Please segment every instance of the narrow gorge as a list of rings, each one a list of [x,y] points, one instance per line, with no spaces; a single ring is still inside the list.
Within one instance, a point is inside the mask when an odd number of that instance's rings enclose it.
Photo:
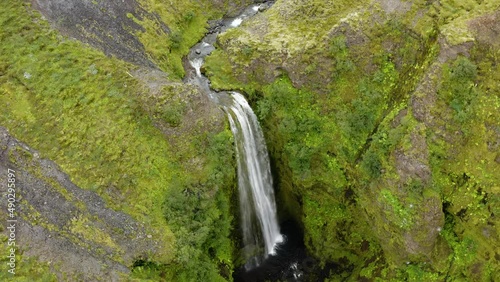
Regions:
[[[198,43],[192,47],[188,55],[190,66],[194,69],[194,73],[186,70],[187,75],[184,80],[199,87],[217,104],[226,112],[234,138],[237,166],[240,215],[241,221],[239,225],[242,233],[242,249],[244,261],[244,268],[235,276],[244,281],[258,279],[255,275],[262,277],[261,279],[275,279],[286,277],[288,269],[293,264],[297,265],[298,261],[289,261],[285,259],[278,264],[282,266],[262,272],[262,263],[266,264],[266,260],[270,256],[274,256],[272,260],[277,261],[283,260],[279,254],[278,249],[292,249],[297,247],[296,243],[286,244],[286,238],[280,232],[274,193],[274,189],[269,157],[263,133],[256,116],[243,95],[233,91],[215,91],[210,88],[210,81],[201,72],[205,58],[215,49],[214,45],[218,35],[228,29],[237,27],[246,19],[271,6],[271,2],[252,5],[243,10],[243,12],[234,18],[220,20],[214,28]],[[297,269],[291,274],[298,278],[302,273]]]
[[[364,0],[355,2],[346,0],[121,0],[6,0],[0,11],[0,187],[0,281],[164,281],[168,282],[367,281],[495,281],[500,274],[500,0]],[[12,195],[14,180],[16,201],[7,202]],[[15,216],[15,232],[7,223]]]

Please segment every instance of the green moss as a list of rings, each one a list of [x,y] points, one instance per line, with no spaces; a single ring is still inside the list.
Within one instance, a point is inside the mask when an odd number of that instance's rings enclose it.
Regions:
[[[410,238],[425,248],[430,244],[419,228],[425,229],[429,223],[424,219],[439,206],[439,198],[450,203],[445,210],[455,215],[464,209],[467,223],[457,224],[453,231],[474,230],[467,238],[477,238],[488,217],[492,195],[498,193],[495,174],[498,169],[497,156],[491,148],[496,141],[493,124],[497,124],[498,97],[495,84],[498,53],[488,47],[476,53],[480,61],[461,57],[444,69],[442,77],[427,77],[426,72],[434,68],[440,47],[437,37],[440,31],[453,43],[452,36],[462,37],[459,27],[453,36],[447,33],[450,26],[461,27],[464,17],[471,18],[464,11],[478,7],[478,14],[493,10],[489,4],[440,2],[432,5],[423,1],[411,3],[408,14],[386,16],[381,9],[369,15],[357,7],[349,7],[341,2],[335,11],[316,1],[306,3],[278,1],[267,13],[255,18],[251,28],[241,27],[219,36],[219,49],[207,61],[207,71],[218,89],[245,89],[263,125],[271,155],[281,176],[280,190],[288,192],[285,202],[300,199],[307,246],[311,253],[325,261],[349,261],[362,276],[411,281],[440,281],[446,276],[447,242],[438,237],[433,254],[409,256],[418,263],[409,265],[399,264],[398,246],[406,246],[406,238]],[[432,115],[437,116],[436,124],[423,124],[411,95],[422,97],[430,91],[427,79],[433,79],[440,86],[438,102],[430,105]],[[395,158],[395,152],[431,168],[429,179],[420,175],[400,175]],[[369,241],[371,246],[384,245],[384,253],[376,263],[366,263],[377,251],[362,252],[353,246],[364,240]],[[287,73],[289,78],[279,78],[273,82],[270,73],[262,69],[262,64]],[[471,260],[493,273],[491,254],[488,260],[477,257]],[[461,188],[456,187],[457,180],[451,177],[450,172],[459,179],[464,172],[470,178],[469,183]],[[449,277],[477,277],[468,270],[459,275],[456,268],[451,269]],[[339,233],[349,229],[353,238],[345,241]],[[364,234],[361,225],[366,222],[373,227]],[[453,132],[463,132],[466,139],[454,138]],[[297,15],[311,15],[306,22]],[[441,218],[432,222],[438,228]],[[489,89],[487,93],[477,88]]]
[[[469,20],[480,15],[489,13],[497,9],[500,5],[500,1],[495,0],[493,1],[472,1],[474,0],[461,1],[460,4],[452,0],[448,0],[433,4],[439,18],[440,30],[450,44],[457,45],[465,42],[475,40],[467,25]]]
[[[187,109],[189,101],[198,94],[194,88],[182,85],[183,84],[170,84],[162,87],[159,93],[151,93],[148,95],[141,96],[142,102],[146,105],[147,110],[155,121],[164,122],[173,127],[178,127],[181,123]]]
[[[498,196],[498,184],[500,180],[496,177],[499,166],[494,160],[497,154],[488,145],[488,125],[498,122],[498,99],[497,90],[492,91],[490,82],[497,73],[488,68],[497,61],[493,55],[497,51],[484,49],[484,46],[478,45],[472,49],[471,58],[459,57],[444,67],[441,87],[438,91],[440,98],[435,105],[441,122],[446,121],[446,130],[441,133],[446,135],[445,139],[438,139],[435,132],[428,132],[434,185],[442,194],[446,216],[446,224],[441,235],[453,251],[449,258],[449,267],[446,277],[451,280],[467,279],[486,281],[500,271],[495,266],[490,250],[497,249],[498,245],[491,235],[497,224],[492,217],[491,205],[495,203]],[[458,118],[459,113],[467,115],[465,119]],[[460,137],[453,136],[453,132],[461,132]]]
[[[141,15],[142,19],[137,19],[132,14],[126,15],[142,26],[144,30],[137,33],[139,39],[143,45],[150,59],[164,71],[170,75],[171,79],[181,80],[185,75],[182,63],[182,58],[189,52],[189,48],[198,42],[207,31],[207,20],[222,16],[223,10],[216,6],[217,4],[210,1],[187,1],[177,0],[166,2],[161,2],[153,0],[139,0],[144,9],[150,13],[150,16]],[[165,23],[168,29],[165,28]]]
[[[411,209],[404,207],[397,197],[392,194],[390,190],[384,189],[380,192],[381,200],[384,204],[388,205],[389,209],[386,212],[386,218],[391,221],[394,220],[393,223],[403,229],[408,229],[413,226],[414,220],[413,215]]]
[[[52,265],[49,263],[45,263],[41,262],[35,258],[26,257],[17,253],[16,259],[16,263],[15,276],[8,272],[9,268],[7,264],[7,259],[2,258],[0,269],[0,279],[4,281],[32,281],[53,282],[60,281],[52,269],[58,269],[57,265]],[[2,239],[2,245],[7,245],[6,241]],[[3,254],[7,254],[7,251],[3,252],[2,250],[2,257],[4,257]],[[65,278],[70,278],[64,275]]]
[[[149,180],[161,169],[167,169],[172,159],[166,151],[168,145],[154,128],[146,115],[142,114],[135,97],[136,82],[127,77],[126,71],[130,66],[115,60],[106,59],[104,55],[71,41],[59,41],[52,37],[40,37],[35,34],[47,33],[48,28],[47,24],[23,26],[23,21],[13,21],[11,17],[31,18],[20,4],[11,4],[2,15],[2,22],[7,28],[2,30],[3,45],[1,54],[2,60],[11,66],[2,78],[2,88],[16,85],[17,92],[3,91],[5,99],[1,99],[2,106],[9,110],[5,111],[0,118],[1,122],[9,128],[12,134],[27,142],[31,146],[40,150],[41,154],[58,162],[79,186],[99,191],[102,196],[104,191],[110,185],[118,186],[125,191],[137,191],[136,201],[149,201],[143,192],[127,188]],[[26,108],[35,119],[33,123],[25,124],[6,103],[16,96],[23,95],[30,107]],[[153,195],[165,190],[160,186],[144,185]],[[158,151],[146,145],[149,138],[156,138]],[[87,68],[93,65],[100,71],[96,74],[88,73]],[[133,211],[134,203],[127,203],[126,208],[137,217],[138,213]],[[122,205],[111,198],[105,196],[111,205],[118,206]],[[27,78],[24,74],[28,69],[32,77]],[[143,158],[149,154],[153,157],[147,161]],[[155,164],[156,169],[143,169]],[[124,174],[129,174],[131,178],[123,178]]]
[[[207,67],[207,71],[206,75],[210,78],[211,82],[211,86],[215,89],[245,89],[247,90],[252,87],[248,87],[245,83],[238,82],[234,75],[233,66],[234,62],[230,61],[228,56],[220,50],[215,50],[211,55],[207,57],[205,64]]]
[[[94,242],[100,245],[108,247],[113,249],[115,253],[120,253],[119,248],[110,236],[102,230],[92,224],[89,218],[82,216],[72,218],[70,223],[68,227],[70,229],[71,233],[76,234],[83,237],[85,240]]]

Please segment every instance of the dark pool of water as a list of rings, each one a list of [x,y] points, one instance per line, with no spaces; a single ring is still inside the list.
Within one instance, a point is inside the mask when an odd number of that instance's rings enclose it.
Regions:
[[[329,273],[335,266],[329,266],[325,269],[321,269],[316,260],[308,256],[303,241],[303,234],[301,229],[295,222],[290,220],[281,224],[281,231],[287,240],[277,248],[276,255],[271,256],[258,267],[246,272],[244,267],[235,270],[233,277],[235,282],[253,282],[276,281],[294,281],[298,282],[307,281],[322,281],[327,277]]]

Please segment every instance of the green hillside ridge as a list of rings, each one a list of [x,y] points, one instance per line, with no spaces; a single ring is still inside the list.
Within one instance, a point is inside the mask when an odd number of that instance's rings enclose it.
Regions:
[[[232,226],[229,204],[235,185],[235,168],[233,164],[232,139],[224,114],[191,86],[167,80],[165,75],[159,72],[143,68],[112,58],[77,41],[68,39],[58,34],[26,2],[7,3],[1,11],[0,83],[1,125],[6,127],[12,135],[39,151],[40,157],[53,160],[71,177],[71,181],[81,188],[96,192],[111,209],[124,212],[153,232],[158,250],[147,256],[135,257],[135,263],[126,266],[132,270],[131,279],[177,281],[208,280],[213,281],[229,279],[233,268],[233,244],[229,239]],[[88,230],[85,223],[91,220],[82,209],[83,216],[67,222],[69,236],[82,236],[92,244],[101,245],[108,236],[120,230],[107,230],[101,235],[102,229]],[[22,269],[15,278],[33,281],[39,278],[39,268],[31,268],[33,259],[24,257],[17,268]],[[14,155],[4,163],[22,171],[35,171]],[[55,272],[68,277],[85,277],[86,273],[76,274],[67,269],[56,268]],[[204,34],[204,23],[198,29],[186,42],[194,42]],[[31,207],[28,215],[36,212],[39,207]],[[3,262],[1,275],[8,275]],[[220,16],[220,10],[212,13]]]
[[[140,3],[148,12],[158,15],[161,22],[156,19],[137,19],[131,14],[126,15],[132,18],[145,29],[137,34],[139,39],[144,46],[147,54],[150,59],[165,72],[172,75],[173,78],[180,79],[184,77],[184,69],[182,65],[182,57],[186,55],[191,47],[197,43],[201,37],[205,34],[208,20],[222,17],[224,11],[237,11],[238,7],[248,5],[253,2],[248,0],[230,1],[186,1],[180,0],[165,2],[161,2],[153,0],[141,0]],[[170,27],[170,33],[165,34],[159,26],[163,23]],[[165,40],[161,40],[158,36],[160,32]]]

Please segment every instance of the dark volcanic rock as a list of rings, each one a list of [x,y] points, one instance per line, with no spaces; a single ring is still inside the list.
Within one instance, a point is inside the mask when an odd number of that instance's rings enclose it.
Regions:
[[[168,33],[169,31],[168,27],[158,19],[156,15],[150,14],[143,10],[135,0],[109,1],[88,1],[60,0],[32,0],[33,7],[41,12],[53,25],[53,26],[66,35],[88,43],[99,49],[103,50],[107,55],[112,55],[124,60],[140,65],[150,67],[155,67],[155,64],[148,59],[145,53],[144,46],[133,33],[142,30],[142,27],[126,15],[132,15],[136,18],[141,19],[146,16],[157,20],[164,31]]]
[[[0,126],[0,183],[1,191],[7,191],[6,170],[15,169],[18,205],[17,212],[16,244],[21,248],[24,257],[38,257],[38,260],[58,265],[56,269],[57,275],[76,276],[81,281],[95,281],[102,279],[106,281],[119,281],[121,274],[128,272],[135,260],[147,257],[157,252],[159,242],[152,238],[147,227],[123,213],[115,211],[107,207],[103,199],[94,192],[81,189],[74,184],[64,172],[53,162],[39,157],[39,153],[13,138],[4,128]],[[1,202],[0,218],[6,218],[6,201]]]

